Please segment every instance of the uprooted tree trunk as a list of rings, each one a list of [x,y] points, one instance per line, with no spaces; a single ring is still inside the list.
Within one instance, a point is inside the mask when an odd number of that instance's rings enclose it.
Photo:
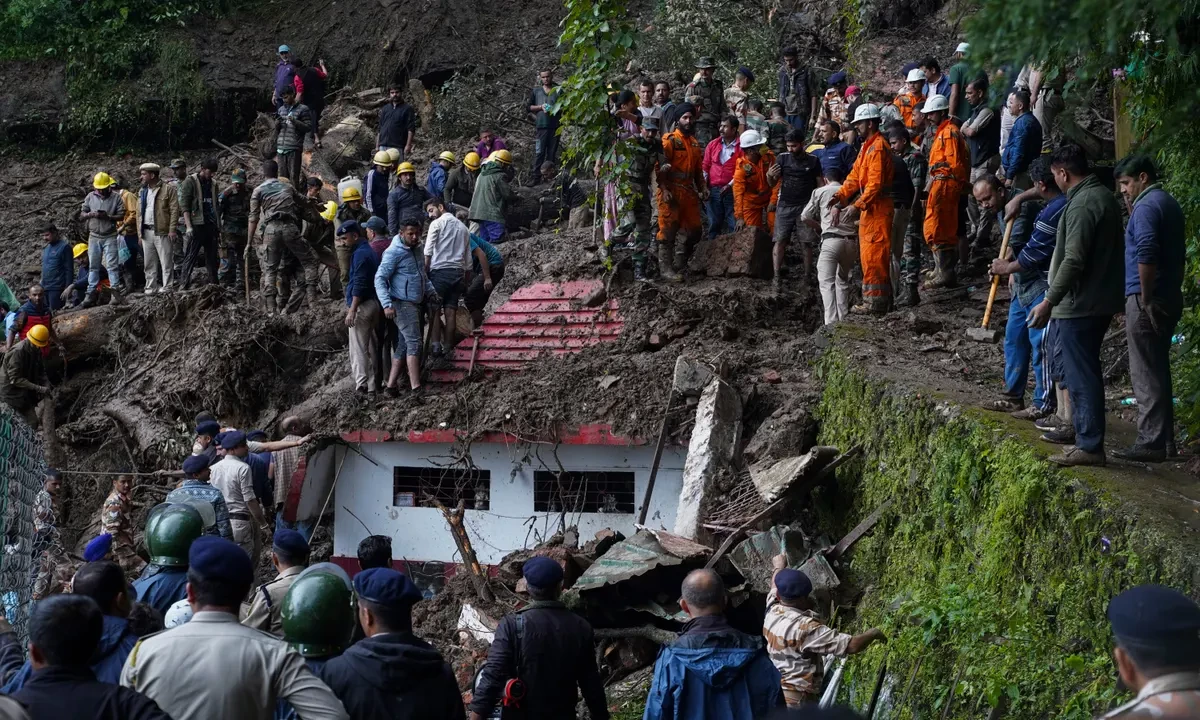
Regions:
[[[335,192],[339,179],[352,173],[361,175],[364,171],[363,158],[369,158],[375,144],[376,133],[364,120],[361,114],[350,114],[340,120],[322,134],[322,148],[304,152],[307,175],[320,178],[328,189]]]
[[[174,432],[170,426],[144,410],[141,406],[119,399],[113,399],[99,409],[106,416],[113,419],[122,427],[143,457],[157,457],[161,454],[162,444],[165,439],[173,436]]]
[[[436,499],[432,499],[435,507],[441,511],[447,522],[452,535],[463,559],[463,563],[471,577],[476,594],[486,603],[495,603],[495,598],[487,582],[486,574],[479,562],[468,535],[463,520],[465,509],[464,501],[460,500],[456,508],[452,512]]]

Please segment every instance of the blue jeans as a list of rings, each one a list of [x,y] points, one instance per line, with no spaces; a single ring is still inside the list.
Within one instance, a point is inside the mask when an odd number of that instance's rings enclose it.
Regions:
[[[1030,329],[1027,324],[1027,317],[1031,309],[1044,300],[1044,293],[1038,294],[1029,305],[1023,305],[1015,292],[1010,303],[1004,343],[1005,363],[1005,393],[1014,398],[1023,398],[1027,383],[1030,364],[1032,361],[1035,383],[1032,404],[1039,409],[1045,408],[1050,401],[1049,358],[1046,329]]]
[[[787,115],[786,120],[794,129],[799,130],[802,134],[805,133],[807,124],[807,117],[800,115]]]
[[[1109,315],[1053,320],[1055,327],[1054,352],[1057,356],[1064,385],[1068,392],[1073,410],[1073,422],[1076,435],[1075,446],[1088,453],[1103,453],[1103,443],[1105,432],[1105,417],[1104,394],[1100,352],[1102,340],[1113,318]]]
[[[723,233],[733,232],[735,223],[735,207],[732,187],[720,189],[710,187],[710,196],[707,202],[707,212],[709,223],[709,238],[712,239]]]
[[[295,530],[303,535],[306,541],[311,541],[311,537],[315,528],[313,520],[292,522],[286,521],[283,517],[283,511],[276,513],[275,532],[285,529]]]
[[[88,292],[94,294],[100,280],[100,270],[102,266],[107,271],[111,286],[120,286],[121,278],[117,235],[101,236],[90,233],[88,243],[88,257],[89,261]]]

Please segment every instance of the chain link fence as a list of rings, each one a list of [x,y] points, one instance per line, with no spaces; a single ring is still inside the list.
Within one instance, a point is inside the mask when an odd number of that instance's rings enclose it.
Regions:
[[[0,403],[0,515],[3,525],[3,552],[0,556],[0,596],[5,616],[17,633],[22,645],[26,644],[33,578],[35,574],[33,509],[37,495],[41,490],[46,467],[42,444],[36,432],[6,405]]]

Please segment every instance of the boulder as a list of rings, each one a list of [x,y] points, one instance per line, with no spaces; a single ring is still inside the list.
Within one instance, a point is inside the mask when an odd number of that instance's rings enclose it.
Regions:
[[[707,240],[698,244],[689,267],[694,272],[701,272],[710,277],[751,277],[769,280],[772,276],[772,242],[769,234],[762,228],[749,227],[734,233],[720,236],[713,240]]]

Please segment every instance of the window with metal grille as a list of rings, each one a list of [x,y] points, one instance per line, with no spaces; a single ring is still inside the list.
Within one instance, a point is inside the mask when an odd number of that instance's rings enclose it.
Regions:
[[[635,510],[635,474],[631,472],[598,471],[566,472],[534,471],[534,512],[603,513],[617,513],[632,514]]]
[[[426,466],[416,467],[396,466],[393,475],[393,505],[397,507],[436,507],[435,501],[453,510],[461,500],[466,509],[490,510],[490,471],[481,469],[446,468]]]

